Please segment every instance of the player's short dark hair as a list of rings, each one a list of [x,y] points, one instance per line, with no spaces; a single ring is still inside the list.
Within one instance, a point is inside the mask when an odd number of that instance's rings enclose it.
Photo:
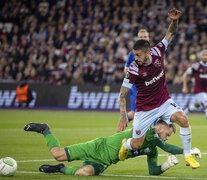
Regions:
[[[150,50],[150,45],[149,41],[141,39],[139,40],[137,40],[134,45],[133,48],[135,50]]]

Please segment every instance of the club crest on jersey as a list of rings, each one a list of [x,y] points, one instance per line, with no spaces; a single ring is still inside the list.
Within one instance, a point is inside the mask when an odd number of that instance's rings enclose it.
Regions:
[[[155,67],[161,67],[161,61],[158,59],[156,59],[154,63]]]
[[[136,133],[138,135],[142,134],[141,133],[141,130],[137,130]]]

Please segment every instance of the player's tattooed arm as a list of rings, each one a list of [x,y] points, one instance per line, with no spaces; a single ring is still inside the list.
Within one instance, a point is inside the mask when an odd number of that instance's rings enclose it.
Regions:
[[[173,20],[172,22],[171,20],[170,26],[169,24],[168,30],[166,34],[165,38],[168,42],[169,44],[175,36],[178,30],[178,20]]]
[[[170,43],[175,36],[178,30],[178,19],[179,19],[181,15],[181,11],[177,10],[173,8],[173,9],[170,10],[168,14],[168,15],[171,20],[171,22],[168,28],[165,38],[168,42],[168,44]]]
[[[120,90],[119,98],[119,102],[120,112],[122,117],[126,117],[126,97],[130,89],[126,87],[122,86]]]
[[[118,130],[119,132],[125,130],[128,125],[127,115],[126,108],[126,97],[130,89],[126,87],[122,86],[120,90],[119,101],[120,113],[121,115],[120,120],[118,126]]]

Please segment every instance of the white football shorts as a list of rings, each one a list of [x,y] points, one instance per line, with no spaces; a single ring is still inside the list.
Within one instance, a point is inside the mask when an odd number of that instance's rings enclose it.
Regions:
[[[148,111],[143,111],[135,112],[135,114],[133,122],[133,130],[132,137],[135,138],[141,138],[151,126],[156,119],[160,118],[166,122],[168,124],[172,124],[172,122],[170,120],[171,116],[176,112],[181,111],[183,111],[182,108],[177,105],[172,99],[169,99],[159,107]]]

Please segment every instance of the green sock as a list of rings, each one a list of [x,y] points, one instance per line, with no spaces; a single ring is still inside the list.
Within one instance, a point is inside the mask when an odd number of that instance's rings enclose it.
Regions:
[[[48,145],[48,147],[50,151],[53,147],[60,147],[60,145],[59,140],[55,137],[56,136],[52,134],[48,134],[45,136],[47,147]]]
[[[65,167],[61,168],[61,170],[60,171],[66,175],[75,175],[75,172],[81,167],[79,166],[68,166],[70,167]]]
[[[51,129],[47,129],[45,130],[41,133],[45,136],[44,137],[49,134],[51,134],[53,133],[49,130]]]

